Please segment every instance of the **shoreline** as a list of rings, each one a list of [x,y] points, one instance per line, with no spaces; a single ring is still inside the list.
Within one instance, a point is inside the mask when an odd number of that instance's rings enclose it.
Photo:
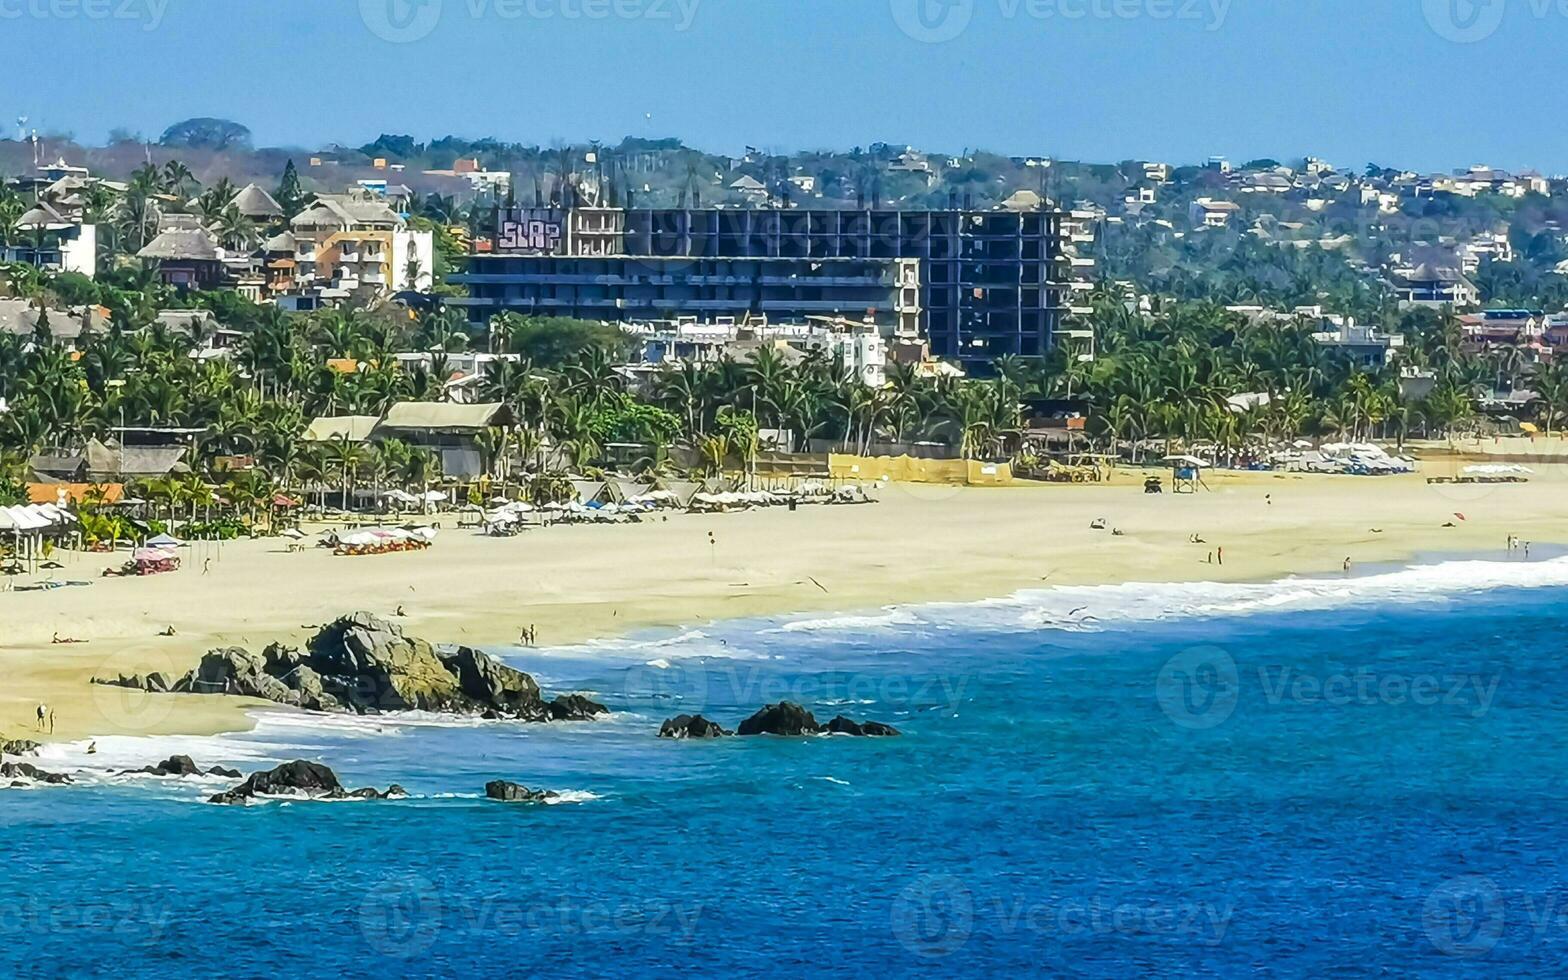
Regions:
[[[1135,469],[1105,484],[976,489],[898,484],[879,491],[879,504],[660,518],[636,526],[560,526],[499,540],[449,527],[428,552],[360,558],[335,557],[319,549],[291,555],[278,540],[241,541],[193,552],[180,573],[143,579],[99,579],[110,557],[74,555],[57,578],[93,582],[92,586],[0,594],[0,614],[11,624],[0,642],[0,667],[11,682],[0,694],[0,734],[57,742],[120,734],[210,735],[250,730],[249,712],[270,703],[201,695],[146,695],[88,684],[90,677],[158,670],[181,674],[212,647],[300,643],[314,625],[361,608],[387,616],[402,604],[404,629],[435,642],[513,648],[523,627],[536,626],[543,646],[558,647],[741,619],[850,613],[934,602],[974,602],[1052,586],[1272,582],[1293,576],[1336,577],[1349,556],[1355,567],[1408,564],[1434,555],[1503,560],[1511,533],[1540,543],[1542,561],[1568,542],[1568,523],[1556,471],[1523,484],[1431,486],[1420,476],[1370,478],[1267,473],[1207,473],[1210,490],[1193,496],[1145,496]],[[40,701],[56,710],[54,734],[36,732],[32,714]],[[87,641],[79,645],[51,645],[54,633]],[[1101,516],[1124,535],[1089,528]],[[1225,565],[1208,562],[1222,548]],[[155,635],[172,624],[176,637]]]

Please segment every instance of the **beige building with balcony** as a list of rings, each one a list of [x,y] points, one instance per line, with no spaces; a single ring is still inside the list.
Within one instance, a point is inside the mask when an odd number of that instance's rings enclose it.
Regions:
[[[325,298],[343,298],[362,292],[386,295],[406,290],[427,291],[433,283],[434,256],[432,232],[410,230],[404,219],[379,198],[369,195],[322,195],[290,222],[290,230],[295,242],[294,288],[319,293]]]

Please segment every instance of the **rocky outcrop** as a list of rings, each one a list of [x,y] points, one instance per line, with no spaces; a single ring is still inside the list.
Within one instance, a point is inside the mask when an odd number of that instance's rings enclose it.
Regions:
[[[34,783],[58,784],[68,784],[72,782],[71,777],[63,774],[47,772],[27,763],[0,762],[0,778],[11,780],[10,786],[23,786]]]
[[[825,730],[829,733],[865,737],[893,737],[901,734],[896,728],[879,722],[869,721],[862,723],[858,723],[840,714],[825,726]]]
[[[217,804],[244,804],[261,797],[294,797],[314,800],[387,799],[406,795],[400,786],[393,785],[384,792],[368,789],[349,791],[345,790],[335,773],[324,765],[306,761],[294,761],[265,772],[254,773],[241,785],[210,798],[209,802]]]
[[[728,736],[734,734],[723,728],[717,723],[706,719],[702,716],[680,715],[665,721],[660,728],[659,737],[670,739],[710,739]]]
[[[841,715],[824,725],[818,723],[811,712],[799,705],[790,701],[766,706],[738,725],[737,733],[743,736],[760,735],[797,736],[823,734],[839,734],[863,737],[888,737],[901,735],[897,729],[883,723],[871,721],[860,723]]]
[[[550,719],[556,721],[585,721],[610,712],[606,707],[580,694],[559,696],[547,705]]]
[[[317,711],[350,711],[361,714],[416,710],[535,722],[588,719],[607,712],[606,708],[580,695],[567,695],[546,703],[534,678],[468,646],[440,652],[425,640],[406,636],[398,625],[367,613],[353,613],[326,626],[301,650],[273,643],[258,655],[241,648],[211,650],[191,673],[171,683],[134,674],[96,682],[149,690],[247,696]]]
[[[764,735],[795,736],[819,734],[823,729],[810,711],[792,702],[767,705],[742,722],[737,729],[737,734],[744,736]]]
[[[41,747],[39,743],[28,740],[0,740],[0,755],[23,756],[35,755]]]
[[[488,708],[503,716],[533,721],[545,721],[550,715],[542,699],[539,687],[531,676],[508,666],[488,655],[468,647],[460,647],[450,653],[439,656],[439,663],[454,678],[457,692],[475,704]]]
[[[558,798],[559,794],[553,791],[533,790],[519,784],[501,780],[495,780],[485,784],[486,797],[491,800],[510,803],[539,803]]]
[[[206,775],[221,776],[231,778],[241,778],[241,773],[236,770],[216,766],[203,771],[189,756],[177,755],[155,765],[133,770],[123,770],[128,774],[146,774],[158,776],[192,777]]]

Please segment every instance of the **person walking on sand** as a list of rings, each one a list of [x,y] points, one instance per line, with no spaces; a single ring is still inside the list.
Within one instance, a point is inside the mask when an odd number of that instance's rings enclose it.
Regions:
[[[44,733],[46,724],[48,733],[52,734],[54,729],[54,713],[46,704],[40,703],[36,709],[37,725],[39,731]]]
[[[1218,564],[1222,566],[1224,565],[1223,556],[1223,547],[1219,547],[1216,549],[1216,553],[1218,560]]]
[[[1347,574],[1351,573],[1352,565],[1351,558],[1347,556],[1344,560],[1343,565],[1343,571]]]

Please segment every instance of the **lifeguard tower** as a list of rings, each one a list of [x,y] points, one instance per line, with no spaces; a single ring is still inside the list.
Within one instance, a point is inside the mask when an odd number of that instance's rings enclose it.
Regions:
[[[1172,466],[1172,492],[1176,494],[1189,494],[1196,493],[1199,487],[1204,485],[1200,473],[1208,464],[1199,458],[1188,455],[1166,457],[1164,462]]]

